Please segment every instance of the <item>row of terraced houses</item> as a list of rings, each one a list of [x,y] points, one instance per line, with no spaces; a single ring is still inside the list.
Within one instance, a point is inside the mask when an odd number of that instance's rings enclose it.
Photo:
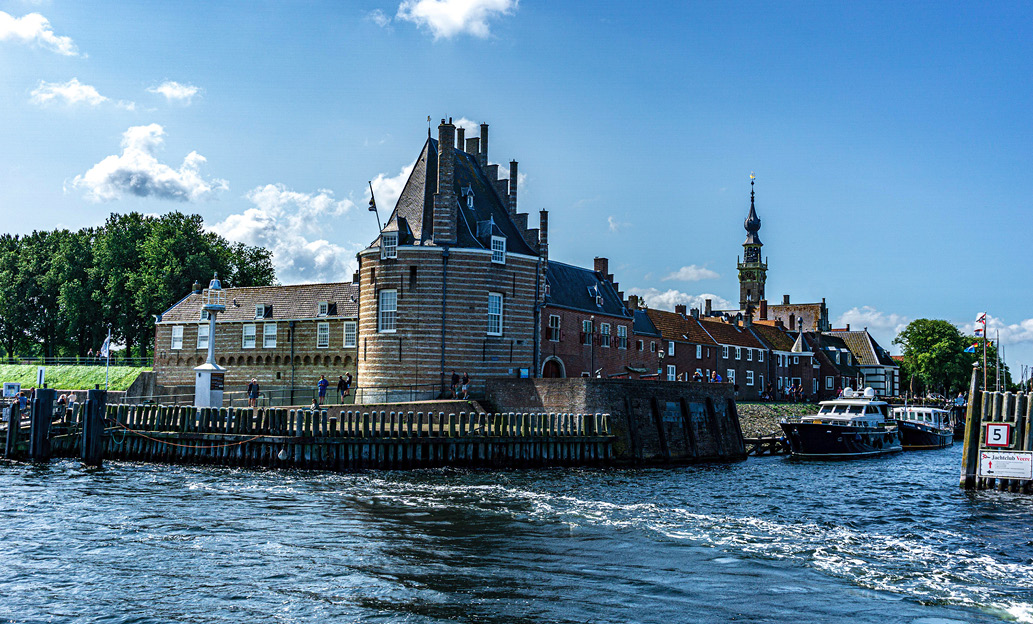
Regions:
[[[896,394],[899,382],[896,364],[866,330],[832,329],[825,302],[769,304],[764,293],[768,261],[760,259],[759,225],[752,188],[743,259],[739,262],[740,308],[735,310],[692,309],[677,305],[674,311],[648,309],[639,298],[622,292],[604,257],[588,269],[549,259],[548,211],[539,211],[537,228],[517,208],[518,163],[510,162],[509,179],[499,177],[499,165],[488,163],[488,124],[481,124],[479,137],[465,138],[464,130],[443,119],[436,139],[428,135],[404,189],[376,240],[358,254],[359,269],[348,282],[226,289],[227,310],[217,316],[215,335],[210,337],[200,284],[156,321],[155,367],[161,387],[193,386],[194,368],[204,362],[209,340],[214,340],[218,365],[226,367],[226,389],[242,389],[252,377],[264,387],[312,386],[322,374],[333,382],[351,372],[361,396],[368,400],[437,398],[447,392],[452,374],[469,374],[476,395],[490,378],[587,376],[661,379],[679,383],[715,377],[735,386],[741,399],[782,398],[792,387],[810,398],[828,398],[844,387],[870,385],[883,395]]]

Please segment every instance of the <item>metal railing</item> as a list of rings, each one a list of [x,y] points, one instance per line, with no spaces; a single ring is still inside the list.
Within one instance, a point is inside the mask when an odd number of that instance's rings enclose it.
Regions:
[[[85,356],[62,356],[58,357],[28,356],[13,355],[0,358],[0,364],[20,365],[51,366],[106,366],[108,363],[106,359],[95,356],[91,357]],[[110,366],[149,367],[153,367],[153,357],[124,357],[113,355],[110,359]]]
[[[394,403],[437,399],[441,396],[439,384],[414,384],[403,386],[352,388],[349,394],[342,398],[334,385],[329,386],[322,407],[342,405],[359,404]],[[261,387],[256,403],[260,407],[309,406],[318,399],[318,389],[309,385],[301,386]],[[133,396],[109,397],[109,403],[180,405],[193,405],[195,400],[193,388],[184,387],[175,392],[141,396]],[[250,407],[246,389],[223,391],[223,407]]]

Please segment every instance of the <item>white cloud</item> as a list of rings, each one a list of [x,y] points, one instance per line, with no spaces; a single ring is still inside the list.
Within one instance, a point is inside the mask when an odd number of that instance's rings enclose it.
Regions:
[[[616,233],[626,227],[630,225],[630,223],[624,222],[619,222],[617,218],[611,215],[607,219],[608,227],[611,233]]]
[[[349,280],[357,265],[354,257],[359,248],[349,249],[318,237],[322,233],[335,230],[339,224],[337,219],[353,209],[352,201],[335,199],[331,190],[320,189],[315,193],[303,193],[290,190],[282,184],[270,184],[250,190],[246,197],[254,206],[239,214],[231,215],[209,229],[229,239],[266,248],[271,251],[278,278],[283,284]]]
[[[724,310],[737,309],[738,306],[714,294],[706,294],[694,295],[671,289],[664,291],[653,288],[640,289],[634,288],[628,290],[629,293],[640,296],[649,308],[673,311],[675,304],[686,304],[688,309],[697,308],[701,310],[705,310],[705,300],[710,299],[714,310]]]
[[[371,182],[377,201],[377,206],[385,215],[390,213],[394,208],[407,181],[415,165],[415,162],[402,168],[396,176],[390,177],[382,173],[377,175]]]
[[[662,281],[670,281],[674,280],[679,281],[694,282],[709,279],[716,279],[720,277],[718,273],[705,267],[700,267],[696,265],[683,266],[678,270],[662,278]]]
[[[391,22],[391,18],[380,9],[376,9],[366,14],[367,18],[379,26],[385,28],[389,26]]]
[[[481,38],[487,38],[490,34],[489,21],[512,13],[517,8],[518,0],[403,0],[400,4],[396,15],[397,19],[409,21],[429,29],[436,39],[449,38],[465,33]]]
[[[16,18],[6,12],[0,11],[0,41],[14,41],[38,46],[66,56],[79,56],[78,48],[70,37],[55,35],[48,20],[39,13],[30,13],[20,18]]]
[[[834,328],[844,328],[848,323],[853,331],[866,328],[869,332],[882,347],[892,351],[894,346],[892,342],[895,337],[906,328],[911,319],[906,316],[894,313],[884,313],[868,305],[852,308],[841,315],[834,324]]]
[[[82,103],[95,107],[106,102],[112,102],[109,98],[101,95],[93,86],[81,83],[77,78],[73,78],[65,83],[40,81],[39,85],[31,93],[31,102],[43,106],[53,104],[64,104],[70,106]],[[113,105],[128,110],[135,110],[135,103],[119,100]]]
[[[164,144],[164,128],[157,124],[131,127],[124,133],[122,141],[123,154],[108,156],[85,173],[74,178],[68,186],[84,190],[86,198],[92,201],[108,201],[121,198],[124,193],[145,197],[182,201],[196,201],[212,198],[218,191],[228,189],[227,181],[218,179],[206,179],[200,175],[199,168],[207,160],[195,151],[188,153],[179,169],[175,169],[157,160],[155,154]]]
[[[466,138],[480,138],[480,123],[463,117],[453,122],[456,128],[464,128],[466,132]],[[465,149],[465,145],[458,147],[461,149]]]
[[[183,84],[173,81],[166,81],[161,84],[147,89],[150,93],[162,95],[170,102],[176,102],[188,105],[192,102],[192,99],[200,93],[200,88],[189,84]]]
[[[1011,343],[1029,342],[1033,342],[1033,319],[1027,319],[1015,324],[1008,324],[999,318],[987,314],[986,318],[987,322],[986,329],[989,338],[996,340],[998,335],[1003,344],[1007,345]],[[967,334],[972,334],[976,328],[983,326],[974,322],[965,330]]]

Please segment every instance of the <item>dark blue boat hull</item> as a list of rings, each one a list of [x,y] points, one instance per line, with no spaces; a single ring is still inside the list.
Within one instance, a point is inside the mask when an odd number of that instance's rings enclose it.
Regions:
[[[794,457],[804,459],[843,459],[874,456],[902,451],[899,432],[896,427],[886,428],[879,428],[807,423],[794,423],[788,422],[780,424]]]
[[[898,428],[900,432],[903,450],[938,449],[952,446],[954,437],[953,430],[939,430],[921,423],[897,420]]]

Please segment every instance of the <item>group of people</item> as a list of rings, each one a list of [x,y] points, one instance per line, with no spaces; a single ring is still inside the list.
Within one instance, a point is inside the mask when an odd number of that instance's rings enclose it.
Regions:
[[[450,387],[453,399],[463,398],[464,400],[468,398],[470,381],[469,373],[465,371],[461,379],[455,370],[453,370],[451,376],[451,382]],[[462,392],[462,397],[458,396],[460,391]]]
[[[716,371],[712,371],[709,377],[708,377],[703,374],[698,370],[696,370],[692,378],[693,381],[698,382],[719,383],[723,382],[723,378]]]
[[[338,377],[337,390],[339,401],[343,403],[350,394],[353,378],[350,372]],[[325,404],[327,391],[329,386],[329,382],[323,374],[317,382],[317,392],[318,396],[317,405],[321,405]]]

